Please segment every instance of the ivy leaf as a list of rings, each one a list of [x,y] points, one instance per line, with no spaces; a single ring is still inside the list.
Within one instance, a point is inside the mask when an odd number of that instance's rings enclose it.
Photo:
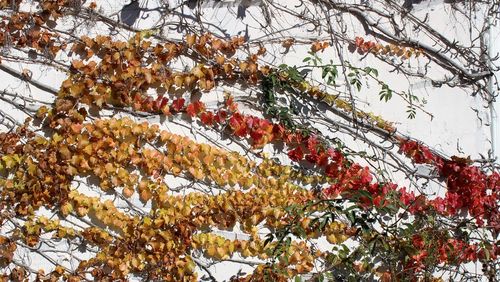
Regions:
[[[177,98],[179,99],[175,99],[172,103],[172,109],[177,112],[180,112],[184,106],[185,100],[184,98]]]

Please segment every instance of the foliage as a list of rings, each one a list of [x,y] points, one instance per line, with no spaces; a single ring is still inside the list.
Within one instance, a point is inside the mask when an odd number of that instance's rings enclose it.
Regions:
[[[329,49],[335,42],[313,41],[301,67],[282,64],[276,67],[261,60],[267,51],[263,46],[243,52],[248,46],[243,37],[222,38],[210,33],[186,33],[181,41],[155,36],[153,31],[136,32],[126,41],[103,35],[77,37],[69,41],[60,39],[54,28],[58,20],[75,12],[72,1],[38,0],[36,12],[23,12],[13,8],[10,1],[0,1],[0,8],[10,12],[0,23],[0,43],[50,58],[70,54],[72,62],[65,71],[67,77],[54,95],[53,103],[38,107],[35,114],[14,129],[0,133],[0,223],[11,228],[0,236],[0,264],[3,281],[44,280],[125,280],[135,276],[143,280],[197,281],[203,272],[214,279],[203,259],[212,263],[237,260],[254,261],[253,273],[233,276],[233,281],[287,281],[308,273],[320,281],[326,277],[350,281],[375,280],[388,281],[439,281],[438,271],[455,273],[467,262],[481,262],[486,276],[498,270],[500,222],[500,174],[495,170],[482,169],[467,158],[442,156],[423,144],[400,134],[394,124],[375,114],[356,108],[353,101],[329,91],[339,85],[341,76],[359,93],[369,81],[376,81],[380,100],[387,102],[397,95],[409,102],[408,118],[415,118],[419,98],[410,93],[396,91],[379,77],[379,71],[372,67],[358,67],[347,61],[325,64],[319,53]],[[408,161],[433,167],[446,189],[443,197],[420,193],[393,183],[382,172],[370,168],[357,158],[367,153],[353,151],[345,143],[298,119],[305,103],[334,111],[364,128],[372,129],[394,144]],[[16,253],[21,248],[37,253],[47,241],[63,241],[80,246],[92,256],[81,260],[74,268],[54,262],[51,270],[34,270],[20,261]],[[217,143],[199,142],[160,127],[181,120],[248,146],[249,154],[223,148]],[[202,97],[235,82],[258,89],[257,113],[248,113],[228,90],[216,106],[204,102]],[[358,53],[392,56],[407,60],[426,55],[424,50],[401,46],[379,44],[357,37],[354,44]],[[89,195],[74,183],[86,178],[93,179],[100,195],[111,195],[120,201]],[[238,229],[245,234],[245,238],[228,238],[217,231]],[[186,57],[195,63],[181,71],[171,66]],[[182,179],[190,181],[189,187],[176,187],[168,179]],[[95,2],[78,8],[98,16]],[[163,119],[162,124],[134,119],[151,116]],[[104,117],[108,110],[130,114],[126,116]],[[273,147],[280,160],[262,151]],[[323,83],[314,82],[313,71],[319,71]],[[281,46],[290,49],[295,40],[283,40]],[[50,218],[41,214],[45,209],[53,214]],[[137,202],[151,209],[137,208]],[[320,239],[327,248],[318,248]]]

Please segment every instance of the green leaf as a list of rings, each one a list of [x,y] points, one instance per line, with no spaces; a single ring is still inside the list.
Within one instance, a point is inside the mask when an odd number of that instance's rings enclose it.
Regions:
[[[329,72],[329,68],[328,67],[324,67],[323,69],[322,67],[322,76],[321,74],[322,79],[323,79],[327,76]]]
[[[408,118],[410,119],[414,119],[416,116],[416,109],[412,106],[414,105],[410,105],[406,108],[408,108],[406,112],[408,113]]]
[[[378,77],[378,71],[375,69],[370,67],[366,67],[365,66],[364,71],[367,75],[369,75],[373,74],[373,76]]]
[[[334,85],[335,84],[335,80],[331,75],[327,80],[327,84],[330,85]]]
[[[383,84],[382,87],[381,91],[379,92],[380,100],[385,100],[385,102],[388,102],[392,97],[392,91],[388,86],[387,84]]]
[[[331,76],[335,79],[336,79],[338,75],[338,71],[336,66],[333,66],[330,71]]]
[[[356,77],[354,78],[352,78],[350,82],[351,85],[355,86],[358,91],[358,93],[361,89],[361,85],[362,87],[361,81]]]
[[[288,66],[287,64],[280,64],[279,67],[279,69],[284,70],[285,70],[289,67]]]
[[[351,213],[347,213],[346,215],[350,222],[353,224],[356,222],[356,217],[354,213],[355,212],[349,212]]]

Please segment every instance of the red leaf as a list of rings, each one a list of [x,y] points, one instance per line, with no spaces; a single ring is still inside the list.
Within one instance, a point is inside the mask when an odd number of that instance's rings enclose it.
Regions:
[[[365,167],[361,172],[360,179],[362,184],[364,185],[369,184],[372,180],[373,179],[372,175],[371,175],[368,167]]]
[[[413,191],[410,193],[407,192],[405,188],[401,188],[399,192],[400,192],[400,199],[403,204],[407,206],[411,205],[415,200],[415,195]]]
[[[290,159],[297,162],[301,161],[304,157],[304,154],[302,149],[300,146],[288,152],[288,155]]]
[[[231,96],[230,95],[226,101],[226,105],[231,112],[237,112],[238,110],[238,104],[234,102],[234,98]]]
[[[210,125],[211,127],[215,121],[214,114],[211,112],[202,112],[200,116],[201,122],[206,125]]]
[[[235,135],[239,137],[243,137],[247,135],[248,133],[248,128],[243,116],[239,113],[235,113],[230,117],[229,121],[229,125],[234,132]]]
[[[317,165],[322,167],[326,165],[328,161],[328,154],[324,152],[321,152],[318,156],[316,162]]]
[[[205,110],[205,106],[203,102],[199,101],[197,101],[190,104],[186,107],[186,111],[190,117],[192,117],[196,116],[201,112]]]
[[[440,213],[444,214],[446,210],[445,202],[443,198],[439,197],[437,197],[437,198],[431,201],[431,205]]]
[[[195,105],[193,103],[189,104],[186,108],[186,111],[189,116],[192,117],[196,116],[197,114],[197,110],[196,112]]]
[[[158,108],[162,109],[166,106],[169,99],[164,97],[161,99],[160,107]]]
[[[274,124],[273,127],[273,134],[275,138],[279,138],[283,137],[285,133],[285,129],[282,125],[278,124]]]
[[[307,147],[311,154],[316,154],[318,150],[317,149],[319,142],[316,136],[310,136],[307,140]]]
[[[172,109],[177,112],[181,111],[184,106],[185,100],[186,99],[180,98],[179,99],[175,99],[172,103]]]
[[[222,109],[218,111],[215,117],[215,122],[219,123],[223,123],[226,120],[227,116],[227,112],[224,110]]]
[[[338,176],[340,169],[339,171],[340,166],[336,163],[332,162],[325,167],[325,174],[330,177],[334,178]]]
[[[357,48],[358,46],[358,48],[363,44],[364,40],[362,37],[356,37],[355,40],[355,44]]]

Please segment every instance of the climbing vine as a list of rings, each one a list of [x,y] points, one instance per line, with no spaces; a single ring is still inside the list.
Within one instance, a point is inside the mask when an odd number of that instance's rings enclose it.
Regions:
[[[232,275],[231,281],[287,281],[311,275],[320,281],[325,278],[353,281],[442,281],[442,272],[471,277],[459,272],[466,263],[481,263],[484,277],[493,279],[499,269],[500,195],[500,174],[494,166],[484,167],[466,157],[449,157],[401,133],[395,123],[355,106],[354,99],[339,90],[342,83],[350,92],[373,91],[386,103],[396,95],[406,103],[408,118],[415,119],[419,110],[428,114],[423,100],[408,91],[398,91],[371,66],[362,67],[341,58],[337,64],[329,53],[339,43],[323,39],[307,42],[309,51],[299,66],[282,62],[277,66],[264,59],[269,51],[263,44],[252,45],[245,36],[222,37],[210,32],[183,31],[180,39],[167,38],[155,29],[140,30],[112,22],[99,11],[99,3],[81,4],[74,1],[1,1],[0,44],[6,51],[23,53],[38,63],[57,69],[65,76],[56,90],[35,80],[32,71],[26,68],[19,72],[6,66],[18,58],[6,52],[0,55],[2,70],[52,95],[50,103],[40,104],[30,112],[4,93],[1,100],[29,112],[25,121],[0,132],[0,281],[50,280],[78,281],[95,280],[193,281],[215,279],[210,268],[218,263],[237,263],[251,266],[251,272]],[[350,147],[348,142],[333,135],[343,130],[356,138],[364,137],[358,130],[366,130],[396,147],[386,150],[402,171],[412,164],[430,166],[437,175],[435,181],[445,191],[437,196],[429,187],[416,181],[417,190],[389,179],[387,173],[371,165],[375,158]],[[356,36],[351,52],[409,60],[436,56],[423,48],[377,43]],[[61,29],[61,21],[79,14],[86,23],[91,19],[130,31],[126,40],[110,35],[70,35]],[[309,112],[330,112],[350,123],[330,132],[314,127]],[[65,252],[53,244],[63,242],[77,248],[67,252],[72,263],[54,259],[47,252]],[[23,260],[22,251],[40,256],[49,267],[34,269]],[[288,52],[299,40],[284,39],[278,44]],[[196,132],[190,135],[169,126],[184,127]],[[241,87],[246,96],[238,95],[236,88]],[[217,95],[216,103],[208,100],[210,95]],[[368,84],[375,82],[377,90],[369,89]],[[405,177],[413,179],[412,171],[406,171]],[[324,64],[326,53],[332,60]],[[86,256],[73,255],[75,249]]]

